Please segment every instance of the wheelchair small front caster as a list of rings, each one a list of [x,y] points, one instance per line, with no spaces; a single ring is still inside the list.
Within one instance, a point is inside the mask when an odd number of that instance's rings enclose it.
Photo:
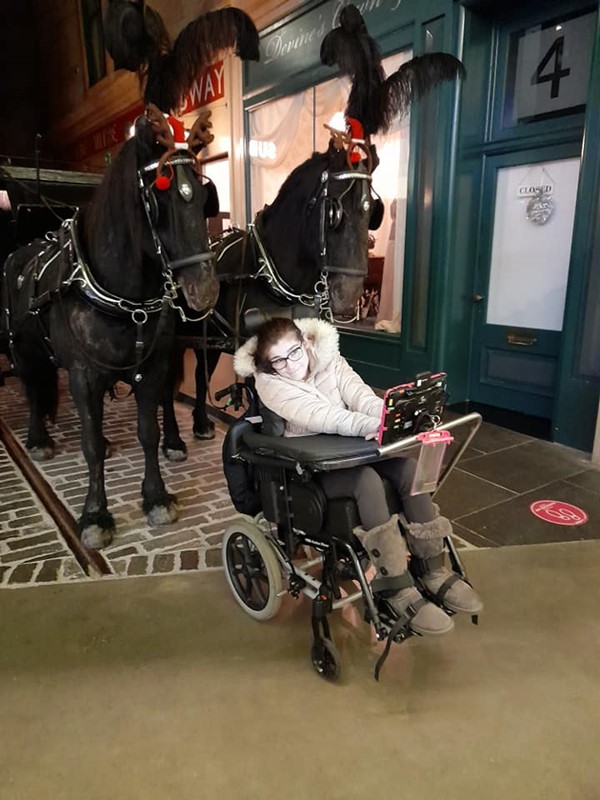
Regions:
[[[317,673],[326,680],[333,681],[339,679],[341,672],[341,659],[338,650],[330,639],[324,638],[314,640],[311,650],[311,660],[314,668]]]

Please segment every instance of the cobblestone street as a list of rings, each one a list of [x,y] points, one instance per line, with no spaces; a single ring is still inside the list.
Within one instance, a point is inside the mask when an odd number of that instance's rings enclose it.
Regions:
[[[453,524],[453,538],[458,548],[469,549],[600,538],[600,471],[591,464],[588,455],[484,422],[462,460],[436,498]],[[193,439],[191,409],[183,403],[175,404],[182,435],[188,446],[188,461],[173,464],[160,456],[164,478],[169,491],[177,495],[180,514],[178,522],[159,527],[149,527],[141,508],[142,451],[136,437],[136,402],[121,389],[118,400],[105,399],[105,432],[114,453],[106,462],[106,490],[118,531],[112,544],[101,551],[108,574],[100,579],[221,570],[221,538],[229,520],[237,516],[228,494],[221,463],[221,448],[226,426],[218,422],[215,440],[206,442]],[[81,568],[82,553],[68,547],[56,525],[4,448],[0,450],[0,589],[59,582],[90,581],[101,577],[93,568],[89,575]],[[50,430],[57,446],[54,459],[34,465],[73,517],[78,518],[87,489],[87,470],[79,445],[79,422],[62,375],[62,393],[57,422]],[[8,378],[0,391],[0,417],[24,447],[28,413],[20,385],[16,378]],[[556,525],[532,515],[531,501],[562,501],[583,510],[586,521],[575,526]]]
[[[143,470],[143,453],[136,437],[136,406],[133,397],[117,400],[105,399],[105,431],[114,451],[106,466],[106,487],[110,509],[116,521],[117,533],[111,546],[102,551],[115,576],[138,576],[215,569],[221,566],[220,541],[227,519],[236,514],[230,502],[221,466],[221,448],[225,426],[218,424],[214,441],[197,441],[191,434],[191,410],[183,404],[177,404],[177,412],[183,438],[188,444],[188,461],[174,464],[161,457],[161,467],[168,490],[177,495],[180,509],[180,520],[167,526],[150,528],[142,512],[140,487]],[[91,580],[85,574],[65,544],[56,527],[25,479],[2,447],[0,455],[0,587],[12,587],[56,581]],[[87,469],[79,447],[79,422],[63,379],[57,424],[50,431],[57,447],[54,459],[36,465],[66,507],[78,517],[87,489]],[[10,377],[0,391],[0,414],[23,445],[26,437],[27,412],[19,381]]]

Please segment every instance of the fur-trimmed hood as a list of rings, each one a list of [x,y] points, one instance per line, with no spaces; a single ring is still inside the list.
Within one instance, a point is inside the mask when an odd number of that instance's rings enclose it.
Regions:
[[[243,377],[255,376],[256,390],[263,406],[285,420],[284,436],[296,436],[323,433],[353,436],[371,435],[378,429],[383,403],[365,383],[340,354],[338,332],[332,324],[312,318],[306,318],[295,321],[306,340],[310,366],[308,374],[304,380],[296,380],[283,375],[257,371],[254,361],[256,346],[256,337],[252,338],[237,351],[234,357],[234,367],[237,374]]]
[[[339,353],[339,335],[337,329],[332,325],[324,321],[314,318],[305,318],[293,320],[306,339],[309,345],[309,355],[311,366],[311,371],[319,371],[329,364]],[[256,374],[256,368],[254,357],[256,351],[257,337],[254,336],[238,349],[234,356],[234,371],[240,376],[245,378]]]

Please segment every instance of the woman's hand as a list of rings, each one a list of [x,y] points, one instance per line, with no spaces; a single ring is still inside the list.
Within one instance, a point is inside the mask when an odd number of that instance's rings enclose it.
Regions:
[[[379,431],[378,428],[375,432],[371,432],[365,435],[365,440],[372,440],[377,439]]]

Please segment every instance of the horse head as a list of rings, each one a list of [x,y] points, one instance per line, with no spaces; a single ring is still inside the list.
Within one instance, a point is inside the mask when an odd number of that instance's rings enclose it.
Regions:
[[[200,118],[182,147],[175,144],[173,133],[162,113],[150,103],[145,114],[136,121],[135,131],[138,183],[148,224],[143,239],[143,246],[147,255],[155,258],[159,255],[163,263],[163,274],[171,275],[175,286],[181,288],[187,304],[193,311],[202,312],[213,307],[218,297],[219,285],[216,276],[214,255],[209,246],[205,207],[211,196],[208,185],[204,183],[198,169],[194,149],[213,138],[205,118]]]
[[[372,172],[378,162],[374,146],[363,142],[357,145],[356,141],[333,130],[327,153],[327,167],[321,176],[322,186],[317,199],[318,213],[318,240],[322,265],[328,276],[330,308],[334,316],[341,319],[354,317],[368,271],[369,230],[379,227],[383,211],[380,198],[373,196],[372,183]]]
[[[281,187],[274,202],[263,210],[257,219],[257,227],[279,273],[286,283],[305,298],[314,298],[336,318],[350,318],[354,316],[368,270],[368,233],[376,207],[371,188],[372,170],[376,161],[374,147],[363,145],[358,151],[353,143],[333,137],[326,153],[316,153],[292,172]]]

